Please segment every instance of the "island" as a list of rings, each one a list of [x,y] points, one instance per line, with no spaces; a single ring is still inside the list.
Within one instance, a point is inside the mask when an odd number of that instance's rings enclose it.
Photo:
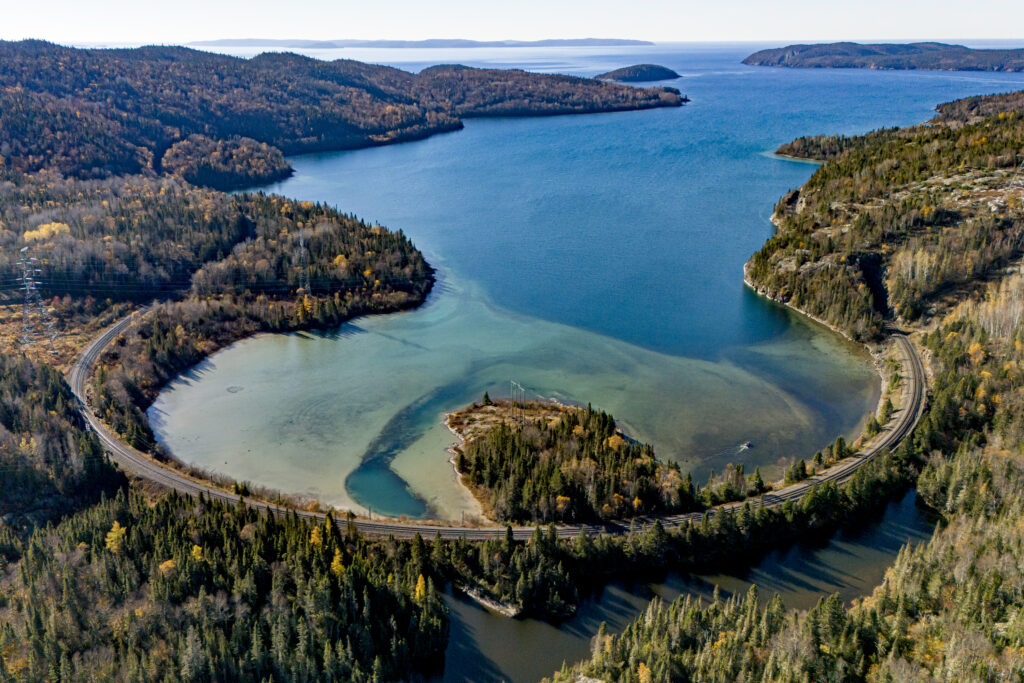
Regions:
[[[461,440],[453,449],[456,471],[492,518],[515,522],[556,522],[614,520],[654,512],[684,512],[699,509],[690,477],[684,479],[677,464],[658,461],[651,447],[628,438],[617,426],[613,418],[605,412],[536,401],[514,404],[507,400],[492,401],[486,394],[483,400],[447,416],[446,424]],[[745,496],[749,484],[743,478],[741,469],[739,488]]]
[[[638,64],[613,70],[597,76],[598,80],[626,82],[652,82],[678,79],[682,76],[673,70],[663,66],[651,64]]]
[[[989,71],[1024,72],[1024,49],[974,49],[959,45],[934,42],[924,42],[904,44],[862,44],[849,42],[825,44],[799,44],[756,52],[742,61],[746,65],[803,68],[855,68],[897,70],[928,70]]]

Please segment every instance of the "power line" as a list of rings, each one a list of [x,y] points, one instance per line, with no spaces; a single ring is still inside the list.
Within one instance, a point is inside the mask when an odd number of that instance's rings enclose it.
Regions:
[[[23,294],[21,343],[25,348],[29,347],[38,335],[44,334],[48,337],[51,354],[56,354],[54,343],[58,336],[55,322],[44,305],[38,290],[39,281],[37,277],[43,272],[38,268],[38,259],[28,255],[28,247],[23,247],[20,251],[19,264],[22,270],[21,285]]]

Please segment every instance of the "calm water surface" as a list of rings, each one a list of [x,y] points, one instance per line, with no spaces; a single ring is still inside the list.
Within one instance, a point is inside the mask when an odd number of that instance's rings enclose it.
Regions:
[[[440,423],[441,415],[488,392],[501,396],[513,378],[538,394],[588,403],[611,411],[630,432],[702,476],[733,461],[763,468],[770,477],[793,455],[806,456],[841,434],[854,434],[878,398],[877,378],[859,350],[746,290],[741,283],[742,264],[772,232],[768,219],[777,197],[808,179],[814,165],[775,159],[769,150],[801,134],[857,132],[926,120],[935,104],[962,96],[1021,88],[1024,75],[756,69],[738,63],[755,45],[665,46],[615,49],[345,50],[310,54],[386,63],[412,70],[443,61],[590,75],[635,62],[661,63],[685,75],[674,83],[694,100],[682,109],[574,117],[469,121],[464,131],[398,146],[295,158],[296,175],[271,191],[330,204],[408,233],[439,271],[439,287],[417,312],[355,320],[330,335],[261,335],[224,350],[167,387],[149,413],[159,437],[180,458],[236,477],[386,514],[453,518],[478,511],[473,500],[455,484],[444,450],[452,439]],[[930,529],[909,495],[864,529],[817,547],[795,547],[769,555],[746,573],[708,577],[668,577],[663,583],[614,584],[584,603],[577,617],[559,626],[493,616],[458,596],[450,596],[453,623],[444,681],[535,680],[585,655],[601,621],[618,631],[654,597],[746,590],[750,583],[781,593],[789,606],[807,608],[822,594],[862,595],[876,585],[902,543],[924,537]],[[749,440],[755,447],[740,454],[738,445]]]
[[[317,55],[356,57],[416,69],[429,63],[456,61],[589,75],[634,62],[660,62],[685,75],[676,84],[694,100],[683,108],[585,116],[467,121],[466,130],[404,145],[294,158],[296,176],[269,189],[296,198],[328,202],[360,216],[406,231],[439,270],[441,283],[427,306],[415,312],[353,321],[332,335],[259,336],[223,351],[166,389],[149,412],[159,437],[179,458],[245,480],[383,514],[455,518],[478,509],[454,480],[444,448],[451,442],[440,417],[489,391],[501,396],[513,378],[536,394],[592,404],[612,412],[633,436],[653,443],[662,457],[680,461],[700,479],[736,460],[774,477],[792,456],[808,456],[840,434],[854,435],[878,399],[877,380],[863,353],[748,291],[741,283],[741,266],[771,232],[768,217],[778,196],[808,179],[814,165],[771,158],[769,150],[800,134],[852,132],[925,120],[936,103],[959,96],[1008,89],[1021,75],[760,69],[738,63],[752,46],[673,46],[644,49],[581,50],[339,51]]]
[[[576,616],[559,626],[533,620],[515,620],[491,614],[463,596],[447,596],[453,619],[445,671],[438,679],[448,683],[495,681],[537,681],[560,668],[564,660],[570,664],[589,657],[591,640],[603,621],[610,632],[620,632],[657,597],[668,602],[685,594],[710,600],[717,585],[722,597],[744,593],[755,583],[763,600],[778,592],[789,608],[805,609],[814,605],[821,596],[837,592],[847,600],[866,594],[881,582],[885,571],[904,542],[926,539],[932,527],[914,502],[916,494],[912,491],[861,530],[842,533],[826,544],[796,546],[769,554],[748,571],[712,576],[670,576],[660,583],[616,582],[582,604]]]

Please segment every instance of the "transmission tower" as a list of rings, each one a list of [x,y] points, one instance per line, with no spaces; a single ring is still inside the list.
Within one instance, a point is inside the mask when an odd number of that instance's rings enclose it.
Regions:
[[[22,331],[21,342],[23,347],[28,347],[38,335],[45,334],[48,339],[51,355],[56,353],[54,343],[58,336],[58,332],[54,320],[44,305],[38,290],[39,282],[37,278],[42,272],[38,267],[38,259],[28,255],[28,247],[23,247],[20,251],[19,265],[22,269],[21,284],[23,292]]]
[[[305,295],[310,295],[310,284],[308,272],[308,253],[305,244],[303,228],[299,228],[299,251],[300,271],[299,286]]]

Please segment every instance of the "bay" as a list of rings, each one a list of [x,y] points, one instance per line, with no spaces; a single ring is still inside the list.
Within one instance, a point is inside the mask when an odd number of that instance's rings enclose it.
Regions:
[[[468,120],[465,130],[402,145],[294,158],[295,176],[266,190],[305,200],[322,201],[409,234],[439,272],[439,286],[419,311],[352,321],[331,334],[262,335],[229,347],[169,386],[149,411],[158,437],[177,457],[228,475],[333,504],[386,515],[457,519],[480,510],[455,480],[444,449],[453,440],[441,424],[442,415],[483,395],[506,395],[513,379],[535,395],[594,405],[613,413],[629,434],[653,444],[661,457],[678,461],[700,481],[732,461],[773,478],[795,457],[808,457],[839,435],[855,436],[878,398],[878,379],[863,351],[751,292],[741,283],[742,264],[772,232],[768,218],[778,196],[806,181],[815,166],[771,157],[775,146],[801,134],[854,132],[925,121],[936,103],[965,95],[1009,89],[1024,82],[1020,74],[763,69],[738,63],[755,45],[660,45],[649,48],[451,51],[381,50],[368,55],[345,50],[317,56],[359,57],[412,69],[444,61],[590,75],[635,62],[663,63],[684,75],[673,83],[693,99],[683,108],[563,117]]]

